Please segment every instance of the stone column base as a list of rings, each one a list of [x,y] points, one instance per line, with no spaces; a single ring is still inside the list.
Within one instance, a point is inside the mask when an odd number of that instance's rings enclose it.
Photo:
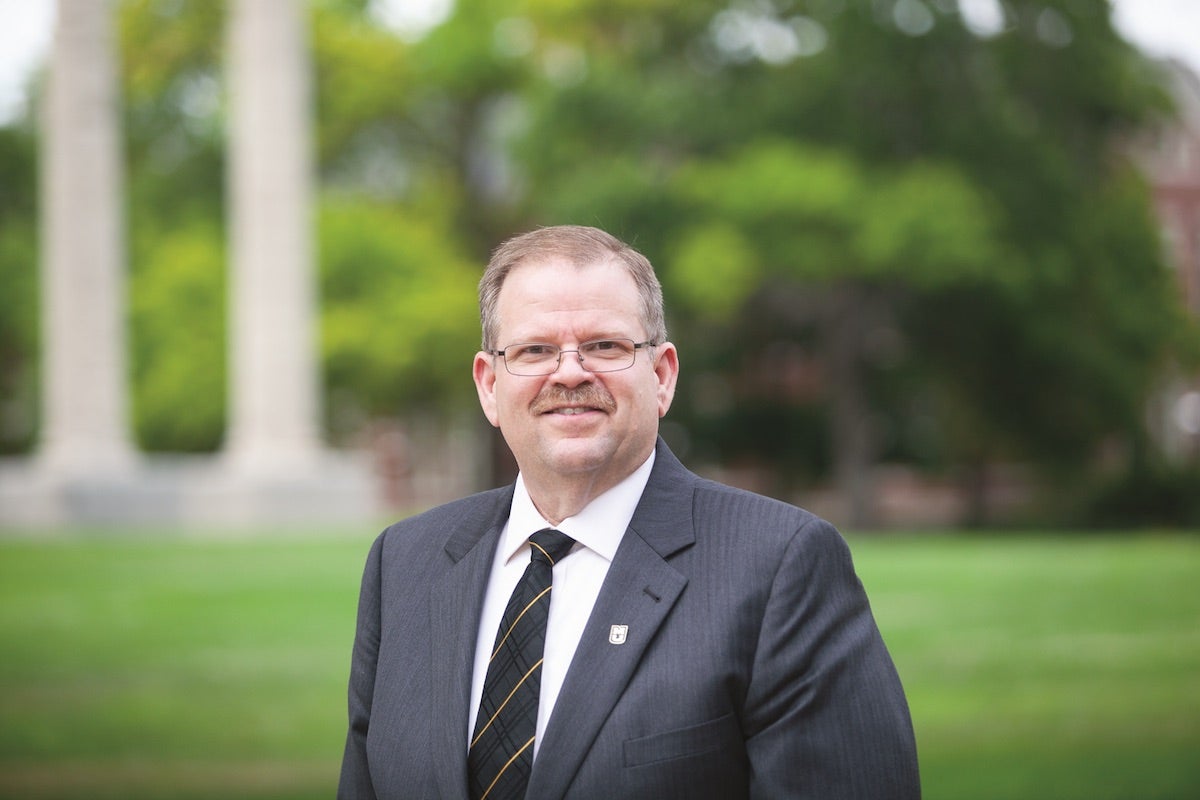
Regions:
[[[75,475],[41,466],[35,459],[0,460],[0,529],[34,530],[58,527],[218,529],[311,528],[345,525],[376,525],[387,518],[378,481],[365,455],[324,451],[317,459],[289,471],[247,473],[232,468],[223,456],[145,456],[125,469],[105,474]]]

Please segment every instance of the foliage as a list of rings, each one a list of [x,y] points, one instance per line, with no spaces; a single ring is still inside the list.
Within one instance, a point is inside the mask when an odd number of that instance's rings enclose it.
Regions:
[[[778,379],[749,380],[750,368],[810,373],[792,402],[798,414],[827,410],[834,475],[869,517],[869,469],[883,454],[913,458],[900,447],[907,410],[938,419],[943,429],[925,442],[924,463],[945,465],[1019,459],[1056,471],[1084,469],[1105,440],[1142,441],[1141,409],[1180,336],[1182,316],[1156,241],[1146,193],[1114,149],[1122,137],[1165,107],[1145,64],[1114,34],[1103,0],[1006,3],[1007,29],[992,38],[977,38],[964,24],[954,3],[852,1],[839,3],[755,4],[691,3],[683,12],[644,3],[618,20],[600,4],[582,3],[570,30],[554,17],[541,26],[547,50],[568,38],[584,65],[570,81],[546,82],[527,92],[530,122],[518,150],[529,181],[529,215],[536,220],[597,221],[639,241],[663,270],[676,313],[676,338],[692,345],[684,360],[703,368],[681,376],[681,421],[695,432],[719,430],[723,442],[696,443],[704,451],[770,438],[751,429],[781,398]],[[685,399],[702,391],[714,369],[738,384],[737,412],[705,423],[706,401]],[[792,364],[763,364],[767,351],[793,353]],[[689,352],[727,339],[717,355]]]
[[[1003,280],[986,200],[953,166],[916,162],[899,167],[872,169],[849,154],[808,148],[797,142],[761,140],[713,161],[700,161],[681,169],[675,182],[680,188],[693,230],[702,232],[718,221],[743,234],[744,242],[769,265],[771,275],[801,283],[826,283],[849,278],[877,282],[897,277],[918,288],[934,288],[950,283],[977,283],[994,275]]]
[[[1076,202],[1063,221],[1053,245],[1022,257],[1033,262],[1024,291],[985,294],[969,290],[933,294],[912,310],[910,331],[948,397],[958,395],[950,418],[959,426],[951,438],[958,455],[972,458],[986,451],[1031,458],[1056,469],[1076,468],[1093,454],[1096,443],[1114,432],[1123,432],[1135,444],[1141,443],[1143,404],[1185,327],[1182,310],[1174,296],[1170,276],[1157,257],[1158,245],[1142,188],[1126,176],[1098,189],[1084,202]],[[946,338],[948,328],[962,334]]]
[[[382,25],[368,0],[312,0],[311,32],[320,195],[318,223],[327,426],[340,439],[374,415],[452,414],[471,401],[465,366],[474,347],[473,274],[499,239],[531,225],[570,222],[599,225],[636,244],[658,265],[685,365],[673,417],[704,459],[755,463],[789,482],[834,478],[869,512],[871,467],[886,458],[967,474],[1004,460],[1035,464],[1059,486],[1090,470],[1101,447],[1148,453],[1142,410],[1168,364],[1195,345],[1162,264],[1146,189],[1118,150],[1128,134],[1169,109],[1149,67],[1114,33],[1105,0],[1010,0],[996,35],[976,36],[951,0],[798,0],[791,2],[624,0],[459,0],[445,21],[422,36],[403,38]],[[224,2],[122,0],[119,15],[127,145],[136,429],[147,449],[205,450],[218,446],[224,421]],[[0,301],[0,451],[30,446],[35,348],[32,136],[15,128],[0,131],[0,277],[11,290]]]
[[[472,261],[456,249],[435,220],[421,217],[395,205],[333,197],[326,203],[321,216],[322,293],[324,304],[323,353],[330,396],[327,404],[336,430],[350,432],[366,418],[396,416],[403,411],[448,412],[474,400],[471,382],[464,379],[465,368],[478,346],[478,318],[475,289],[478,274]]]
[[[216,449],[220,443],[225,422],[226,390],[225,281],[220,233],[200,219],[186,227],[180,226],[148,238],[147,244],[139,250],[140,271],[132,286],[133,396],[135,430],[139,441],[146,450],[203,451]]]
[[[166,3],[159,0],[123,0],[119,7],[119,37],[129,202],[129,222],[133,241],[138,242],[144,230],[163,231],[174,225],[203,220],[218,234],[222,217],[225,123],[222,78],[222,38],[224,30],[224,3],[189,0]],[[143,261],[135,251],[132,256],[132,272],[136,280]]]
[[[129,197],[127,223],[129,242],[133,428],[140,446],[149,451],[209,451],[218,447],[223,437],[226,405],[226,293],[223,207],[224,117],[221,69],[224,4],[195,2],[162,3],[155,0],[126,0],[118,7],[127,184]]]
[[[33,440],[37,376],[36,359],[39,315],[38,308],[36,201],[35,142],[31,132],[20,126],[0,128],[0,286],[4,287],[0,294],[0,454],[18,452],[29,447]]]
[[[332,9],[317,8],[314,47],[317,64],[317,114],[320,161],[325,187],[338,192],[435,207],[437,219],[446,221],[440,235],[460,242],[475,258],[483,258],[510,226],[503,168],[493,157],[505,111],[503,99],[524,77],[520,64],[494,40],[492,29],[501,20],[505,4],[459,1],[456,16],[413,43],[403,41],[374,22],[370,14],[348,3]]]
[[[1193,464],[1175,464],[1156,461],[1135,470],[1113,476],[1106,476],[1097,481],[1086,497],[1083,510],[1078,514],[1080,524],[1094,529],[1109,529],[1143,526],[1182,528],[1200,526],[1200,466]]]

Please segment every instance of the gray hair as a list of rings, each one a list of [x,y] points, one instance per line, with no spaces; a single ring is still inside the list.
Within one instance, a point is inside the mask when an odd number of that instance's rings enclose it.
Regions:
[[[570,225],[539,228],[510,238],[495,249],[479,284],[479,300],[483,350],[496,348],[499,323],[496,310],[501,289],[510,272],[523,264],[551,258],[560,258],[579,268],[610,260],[624,268],[635,281],[641,302],[641,318],[649,342],[660,344],[667,340],[667,334],[661,285],[648,258],[622,241],[598,228]]]

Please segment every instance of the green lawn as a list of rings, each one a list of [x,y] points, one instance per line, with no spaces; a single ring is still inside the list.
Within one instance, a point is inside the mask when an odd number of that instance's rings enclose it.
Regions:
[[[359,575],[371,534],[356,536],[264,536],[248,538],[65,536],[0,540],[0,798],[329,798],[334,790],[344,731],[344,692]],[[1190,800],[1200,796],[1200,536],[1055,537],[893,536],[850,539],[861,574],[908,691],[919,740],[926,800],[1103,800]]]
[[[1074,800],[1184,800],[1200,798],[1200,536],[1139,536],[1117,537],[979,538],[902,538],[852,541],[859,569],[909,695],[921,756],[925,796],[931,800]]]

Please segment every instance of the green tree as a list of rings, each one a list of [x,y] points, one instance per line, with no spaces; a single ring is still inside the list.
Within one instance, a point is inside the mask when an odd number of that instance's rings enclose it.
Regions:
[[[0,288],[0,386],[0,454],[19,452],[33,444],[37,398],[38,289],[37,272],[38,255],[36,213],[37,200],[36,143],[30,127],[19,123],[0,128]]]
[[[342,198],[327,201],[321,215],[321,253],[323,301],[323,350],[331,428],[350,435],[368,418],[401,416],[404,412],[452,416],[474,400],[474,390],[465,374],[470,355],[479,347],[475,287],[479,270],[471,259],[455,247],[435,220],[418,218],[391,204]]]
[[[226,309],[224,198],[224,97],[222,70],[223,3],[124,0],[118,8],[128,205],[133,423],[139,445],[149,451],[208,451],[220,446],[225,425]]]
[[[708,296],[718,296],[721,286],[711,279],[711,238],[720,230],[736,248],[720,250],[722,259],[747,258],[743,272],[761,274],[773,295],[788,287],[793,297],[807,291],[812,300],[757,308],[783,330],[810,330],[828,388],[825,398],[834,448],[831,454],[832,473],[859,514],[851,524],[871,525],[871,469],[883,450],[870,384],[879,359],[891,356],[879,346],[881,336],[897,335],[898,315],[915,295],[953,285],[977,285],[998,273],[1002,261],[987,202],[953,166],[917,162],[901,167],[871,169],[847,154],[806,150],[791,142],[762,142],[725,158],[698,163],[680,172],[677,181],[693,222],[681,231],[677,253],[668,252],[672,282],[685,297],[709,282]],[[755,332],[743,346],[743,353],[756,359]],[[738,282],[732,294],[750,289],[750,282]],[[697,315],[706,315],[704,306],[694,306]],[[773,372],[783,365],[758,367]],[[728,292],[727,276],[718,273]]]
[[[541,58],[555,48],[573,47],[582,66],[568,81],[541,81],[527,95],[530,123],[520,147],[532,219],[601,222],[643,245],[668,274],[668,290],[688,311],[675,325],[714,353],[683,379],[681,410],[694,432],[720,430],[717,441],[696,442],[725,456],[740,443],[778,442],[777,430],[752,430],[781,418],[751,410],[786,406],[779,384],[790,367],[765,360],[763,354],[794,353],[795,369],[816,372],[791,405],[825,407],[832,425],[828,460],[847,495],[857,499],[857,522],[870,523],[868,465],[886,453],[936,464],[1020,459],[1079,470],[1109,438],[1142,439],[1138,414],[1166,358],[1180,319],[1154,237],[1144,191],[1114,146],[1165,104],[1144,62],[1113,32],[1104,0],[1006,3],[1006,30],[990,39],[972,35],[953,2],[812,0],[793,3],[688,3],[686,9],[660,4],[577,3],[570,25],[548,12],[537,24]],[[738,388],[737,409],[721,425],[703,424],[710,402],[698,397],[716,373]],[[911,445],[909,414],[936,423]],[[779,380],[748,376],[753,370],[779,370]]]
[[[132,290],[133,396],[137,439],[149,450],[206,451],[218,448],[223,434],[226,390],[225,280],[223,240],[212,221],[199,218],[154,235],[138,249],[141,260]]]

